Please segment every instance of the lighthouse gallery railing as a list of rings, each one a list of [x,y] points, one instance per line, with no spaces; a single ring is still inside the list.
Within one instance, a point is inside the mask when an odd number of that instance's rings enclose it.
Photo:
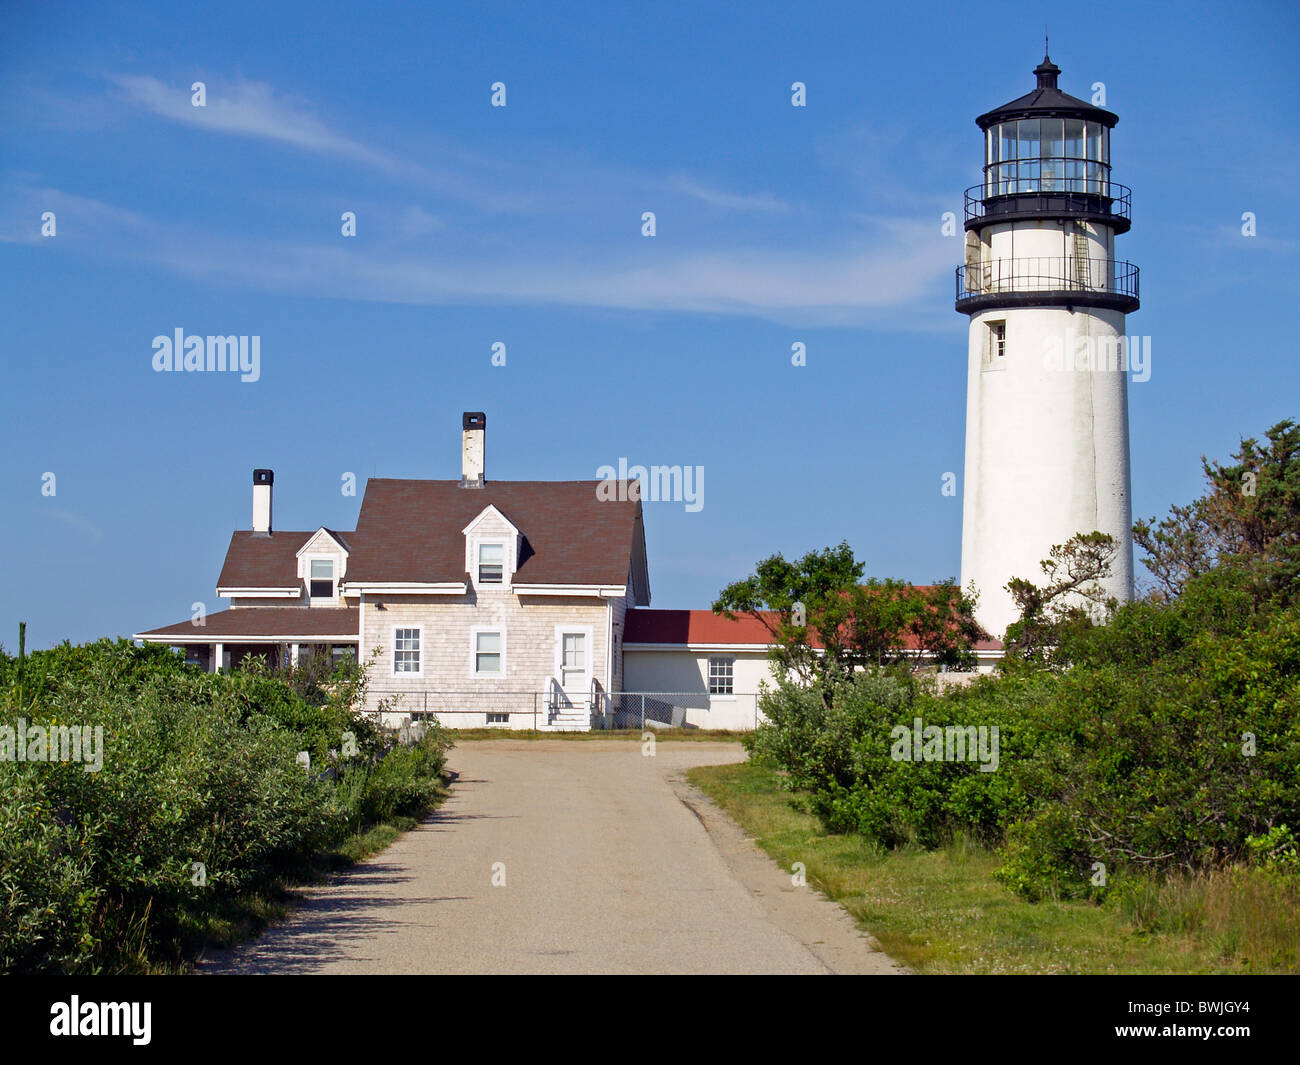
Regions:
[[[990,294],[1049,292],[1105,293],[1137,299],[1139,295],[1139,268],[1127,261],[1062,256],[1044,257],[999,258],[961,266],[956,269],[956,297],[958,301]]]

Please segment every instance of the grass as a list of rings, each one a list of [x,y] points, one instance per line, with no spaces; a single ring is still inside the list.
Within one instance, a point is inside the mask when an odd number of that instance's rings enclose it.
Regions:
[[[613,730],[593,730],[586,732],[563,732],[520,730],[512,730],[501,728],[473,728],[469,729],[449,729],[457,743],[469,741],[510,739],[515,740],[547,740],[560,739],[577,742],[610,739],[642,742],[643,732],[639,729]],[[648,729],[658,742],[678,741],[683,742],[717,741],[742,742],[744,734],[728,730],[704,729]]]
[[[856,835],[828,835],[798,797],[783,789],[779,772],[749,763],[692,769],[688,776],[786,869],[803,861],[809,882],[838,903],[894,958],[920,973],[1300,973],[1300,893],[1294,880],[1253,869],[1237,869],[1149,884],[1114,905],[1056,901],[1030,903],[1020,900],[991,879],[1000,859],[994,853],[961,839],[932,852],[913,847],[885,852]]]

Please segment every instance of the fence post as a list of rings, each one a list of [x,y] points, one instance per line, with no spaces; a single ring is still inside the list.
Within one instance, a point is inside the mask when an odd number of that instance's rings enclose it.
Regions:
[[[644,734],[645,722],[645,694],[641,693],[640,699],[641,707],[641,712],[640,716],[641,722],[641,730]]]
[[[538,693],[534,691],[532,694],[533,708],[533,725],[532,730],[535,734],[537,730],[537,713]]]

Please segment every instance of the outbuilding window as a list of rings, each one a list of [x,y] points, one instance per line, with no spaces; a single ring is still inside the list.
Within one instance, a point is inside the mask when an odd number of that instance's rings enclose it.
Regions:
[[[735,659],[730,657],[710,657],[708,664],[708,679],[710,695],[734,695],[734,667]]]

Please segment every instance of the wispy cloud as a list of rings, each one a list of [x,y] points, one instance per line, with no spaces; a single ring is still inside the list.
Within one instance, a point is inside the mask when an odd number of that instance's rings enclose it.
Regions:
[[[735,194],[707,186],[684,175],[680,175],[666,184],[669,189],[693,198],[713,206],[735,211],[784,213],[790,210],[789,205],[769,193]]]
[[[193,106],[189,86],[165,83],[149,75],[106,75],[124,102],[164,119],[218,134],[251,138],[366,167],[389,176],[416,183],[428,189],[486,210],[502,212],[531,210],[537,206],[535,198],[502,188],[501,176],[490,172],[489,164],[459,152],[461,167],[427,166],[337,131],[337,123],[325,121],[306,101],[280,93],[267,83],[242,79],[206,83],[206,104],[202,107]]]
[[[418,178],[419,191],[408,188],[391,200],[371,189],[371,210],[352,202],[367,239],[292,243],[266,235],[218,230],[203,219],[158,219],[148,225],[132,212],[66,195],[64,206],[94,217],[104,235],[93,249],[107,256],[143,261],[208,283],[342,299],[420,304],[479,303],[589,307],[642,311],[731,314],[793,323],[862,324],[884,319],[893,328],[935,329],[934,292],[953,266],[955,246],[915,212],[828,219],[764,190],[731,190],[684,172],[666,176],[631,173],[557,149],[528,154],[527,161],[480,157],[455,145],[435,153],[446,166],[432,168],[353,138],[307,103],[257,81],[207,82],[207,107],[192,107],[189,86],[140,75],[110,75],[121,99],[151,115],[221,135],[251,138],[372,168],[385,177]],[[649,189],[725,211],[765,216],[764,229],[728,234],[718,226],[665,244],[635,235],[637,226],[617,221]],[[0,214],[0,239],[31,243],[39,232],[37,203],[61,194],[47,189]],[[421,205],[427,190],[447,192],[482,212],[531,211],[539,222],[522,229],[510,218],[456,215],[446,204]],[[427,141],[414,137],[399,142],[418,153],[430,149]],[[788,216],[797,214],[809,222],[794,228]],[[547,226],[548,214],[563,222]]]
[[[40,508],[42,512],[96,541],[101,540],[103,535],[99,527],[83,516],[57,507],[48,506]]]
[[[489,254],[453,252],[440,258],[307,245],[261,248],[224,242],[196,245],[192,240],[164,257],[169,267],[196,278],[346,299],[417,304],[488,303],[584,306],[626,310],[729,314],[815,324],[854,324],[876,319],[883,312],[912,308],[919,313],[914,321],[894,320],[896,328],[933,328],[934,287],[952,271],[951,250],[918,225],[881,230],[867,247],[821,251],[699,249],[645,262],[634,252],[560,256],[552,249],[521,249],[506,262]]]
[[[51,189],[28,190],[0,216],[0,240],[29,243],[39,240],[39,205],[49,203],[60,212],[60,235],[67,217],[95,238],[67,246],[106,257],[154,264],[178,275],[238,288],[312,295],[335,299],[431,305],[470,303],[588,307],[642,311],[728,314],[808,324],[862,324],[887,318],[893,328],[932,330],[935,287],[952,271],[954,248],[929,224],[884,218],[859,221],[851,235],[825,247],[758,247],[727,244],[668,251],[645,239],[577,247],[555,234],[514,242],[505,257],[497,233],[461,232],[432,244],[408,238],[440,229],[441,221],[415,205],[389,214],[401,238],[361,244],[340,238],[327,243],[293,243],[259,235],[233,236],[183,224],[151,223],[129,210]]]
[[[42,216],[46,211],[54,213],[55,239],[82,242],[89,238],[102,238],[136,234],[149,227],[148,221],[136,212],[92,198],[66,192],[58,189],[19,182],[5,189],[0,201],[0,243],[37,245],[53,239],[42,235]]]
[[[136,75],[110,75],[108,79],[117,86],[124,100],[169,120],[222,133],[258,138],[292,146],[302,150],[334,156],[393,172],[411,172],[410,165],[389,153],[336,132],[303,102],[280,95],[267,83],[240,80],[213,86],[206,93],[206,106],[194,107],[188,87],[164,83],[155,77]]]

